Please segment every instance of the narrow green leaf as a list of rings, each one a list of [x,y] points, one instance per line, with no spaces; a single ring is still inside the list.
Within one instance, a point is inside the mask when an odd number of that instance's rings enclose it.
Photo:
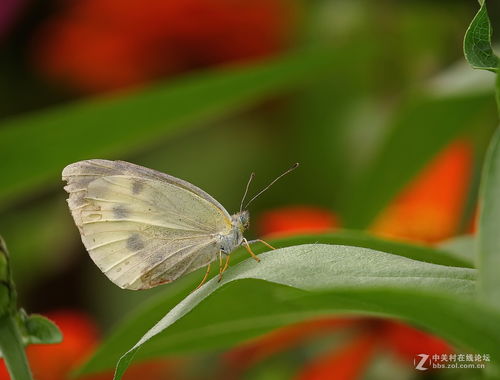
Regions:
[[[399,291],[404,290],[434,291],[439,288],[440,294],[454,294],[460,297],[469,298],[475,291],[475,272],[471,269],[444,266],[416,261],[399,256],[364,248],[317,244],[296,246],[265,253],[261,255],[262,263],[258,264],[249,259],[228,270],[223,280],[220,284],[214,279],[198,290],[192,293],[176,306],[159,322],[129,351],[123,356],[117,368],[116,379],[120,378],[138,349],[151,345],[156,349],[143,351],[140,358],[156,356],[162,353],[177,353],[212,348],[230,340],[247,338],[263,331],[260,319],[272,321],[274,312],[283,313],[283,309],[290,313],[295,309],[290,304],[297,297],[285,295],[265,304],[253,305],[249,300],[253,295],[245,293],[244,307],[237,305],[234,298],[225,298],[219,307],[205,308],[201,302],[220,289],[221,295],[225,294],[226,289],[223,285],[234,281],[246,279],[257,279],[315,293],[333,292],[337,289],[349,288],[354,289],[385,288]],[[227,332],[231,325],[246,326],[247,333],[243,336]],[[200,333],[200,327],[213,335],[221,334],[225,339],[207,339],[206,334]],[[317,305],[307,313],[318,314]],[[248,335],[248,326],[252,326],[253,334]],[[189,313],[185,324],[182,318]],[[324,297],[324,302],[329,304],[328,297]],[[159,341],[164,342],[159,346],[154,345]],[[173,344],[163,345],[166,341]],[[302,319],[306,315],[301,313]]]
[[[10,258],[8,250],[5,242],[2,236],[0,236],[0,316],[8,314],[14,314],[16,309],[17,297],[12,277]]]
[[[10,284],[9,265],[8,258],[6,252],[3,248],[3,241],[0,236],[0,316],[8,313],[9,311],[11,302],[10,297],[10,291],[11,287]]]
[[[482,0],[480,9],[472,21],[466,32],[464,40],[464,55],[469,64],[474,68],[488,70],[496,72],[498,69],[499,61],[498,57],[494,54],[491,43],[492,30],[486,6],[486,2]]]
[[[487,153],[481,181],[480,194],[479,228],[477,242],[477,257],[479,273],[479,279],[478,284],[481,295],[491,304],[500,307],[500,277],[498,271],[500,267],[500,235],[498,229],[500,225],[500,129],[497,129]]]
[[[299,84],[318,77],[330,70],[336,58],[335,52],[330,49],[311,49],[278,59],[241,68],[211,71],[164,84],[156,85],[142,91],[124,95],[87,100],[3,121],[0,125],[0,162],[9,164],[9,170],[4,170],[0,179],[0,208],[10,200],[18,198],[60,176],[61,169],[70,162],[87,158],[111,158],[127,152],[136,152],[164,137],[170,136],[185,127],[193,127],[247,107],[269,97],[291,89]],[[36,156],[36,166],[32,160]]]
[[[137,308],[118,325],[113,332],[99,347],[92,357],[77,371],[78,375],[93,373],[106,370],[113,367],[123,353],[123,348],[133,346],[148,330],[152,325],[162,318],[166,311],[171,309],[184,298],[184,296],[195,288],[203,276],[203,269],[166,286],[163,292],[153,297]],[[414,245],[377,238],[362,232],[345,230],[330,234],[294,236],[268,241],[277,248],[310,243],[317,243],[346,245],[369,248],[405,257],[411,259],[435,264],[459,267],[472,267],[471,263],[467,261],[449,254],[446,250],[440,250],[423,246]],[[232,253],[231,265],[235,265],[247,257],[246,251],[242,248]],[[253,250],[258,254],[268,249],[261,245],[254,245]],[[215,267],[212,274],[216,273]]]
[[[15,316],[11,314],[6,314],[0,317],[0,352],[3,357],[12,380],[31,380],[32,378],[31,373],[25,353],[24,347]]]

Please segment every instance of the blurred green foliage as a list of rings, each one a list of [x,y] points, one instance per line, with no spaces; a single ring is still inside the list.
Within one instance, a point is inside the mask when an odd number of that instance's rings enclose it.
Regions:
[[[21,50],[27,33],[4,44],[0,69],[1,106],[0,112],[0,232],[11,246],[15,278],[24,304],[39,311],[56,307],[77,306],[91,311],[107,330],[141,301],[158,310],[143,321],[135,340],[161,315],[159,306],[147,298],[169,299],[160,305],[164,311],[174,305],[190,290],[194,277],[181,280],[178,284],[135,294],[117,289],[93,266],[83,248],[67,209],[59,176],[63,166],[82,158],[108,158],[129,160],[185,179],[208,191],[230,211],[237,210],[247,177],[254,170],[257,174],[255,189],[263,185],[292,162],[300,161],[302,167],[251,206],[252,222],[265,210],[285,205],[304,204],[321,206],[338,213],[345,228],[365,228],[384,209],[405,185],[451,140],[464,136],[475,144],[476,168],[480,168],[488,140],[497,123],[493,93],[493,77],[457,86],[464,78],[474,75],[471,68],[462,68],[449,80],[456,63],[463,61],[461,49],[463,32],[476,8],[474,2],[326,0],[304,4],[304,20],[298,33],[298,47],[283,56],[238,68],[227,67],[195,72],[145,88],[111,96],[83,98],[36,78]],[[343,306],[355,308],[385,298],[378,294],[369,295],[346,293],[342,296],[353,298]],[[465,213],[475,208],[479,176],[476,172]],[[449,299],[436,297],[436,307],[454,307]],[[51,300],[42,305],[39,294],[51,293]],[[404,299],[405,294],[395,292],[387,301]],[[467,313],[466,306],[459,304],[455,311]],[[470,260],[458,259],[463,266],[470,266]],[[474,48],[466,55],[474,60]]]

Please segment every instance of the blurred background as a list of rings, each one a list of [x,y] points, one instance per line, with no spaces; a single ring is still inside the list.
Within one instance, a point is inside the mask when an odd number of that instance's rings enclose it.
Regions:
[[[3,0],[0,6],[0,232],[9,248],[21,305],[29,312],[41,313],[56,321],[66,338],[62,345],[30,347],[29,356],[38,379],[63,380],[126,315],[155,295],[172,291],[174,284],[143,292],[124,292],[107,280],[89,259],[70,216],[60,175],[63,166],[81,159],[98,158],[126,160],[174,175],[197,185],[218,199],[230,213],[237,211],[248,176],[255,170],[254,192],[295,162],[302,163],[299,169],[281,181],[251,206],[251,237],[330,232],[341,228],[366,230],[375,235],[436,246],[455,236],[473,233],[479,171],[488,140],[497,122],[491,74],[470,69],[463,60],[462,37],[477,8],[476,1],[260,0],[150,0],[143,2],[124,0]],[[339,378],[472,378],[476,373],[437,372],[417,373],[409,362],[415,350],[454,351],[445,342],[401,323],[374,319],[346,320],[326,318],[287,328],[233,350],[151,362],[132,368],[129,379],[209,379],[323,379],[336,370]],[[365,340],[366,331],[383,332],[376,345]],[[492,1],[489,14],[498,13],[500,6]],[[110,373],[87,377],[91,379],[110,379]]]

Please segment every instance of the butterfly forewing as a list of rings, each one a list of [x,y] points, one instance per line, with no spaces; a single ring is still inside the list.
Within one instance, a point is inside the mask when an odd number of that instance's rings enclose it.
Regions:
[[[181,276],[207,264],[215,259],[219,249],[213,235],[227,233],[231,227],[231,221],[228,213],[220,204],[207,194],[189,183],[150,169],[119,161],[89,160],[69,165],[63,172],[63,179],[68,182],[66,189],[70,195],[68,202],[75,221],[80,230],[83,242],[93,260],[112,281],[122,288],[133,289],[149,288],[159,284],[172,281]]]

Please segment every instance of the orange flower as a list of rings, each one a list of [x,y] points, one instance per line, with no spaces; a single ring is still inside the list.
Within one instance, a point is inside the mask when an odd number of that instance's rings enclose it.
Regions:
[[[377,219],[371,229],[376,234],[394,238],[433,243],[443,240],[452,236],[456,233],[467,194],[472,167],[472,147],[468,141],[456,141],[449,146],[432,161],[423,171],[397,198]]]
[[[292,206],[288,207],[266,212],[261,216],[258,224],[261,236],[281,236],[292,235],[302,233],[319,233],[334,230],[339,224],[336,215],[326,210],[315,207],[307,206]]]
[[[128,0],[77,0],[63,10],[43,27],[36,41],[36,64],[48,76],[83,90],[92,92],[111,90],[142,84],[157,78],[196,68],[247,60],[267,56],[283,48],[290,40],[295,10],[294,3],[283,0],[151,0],[146,3]]]

